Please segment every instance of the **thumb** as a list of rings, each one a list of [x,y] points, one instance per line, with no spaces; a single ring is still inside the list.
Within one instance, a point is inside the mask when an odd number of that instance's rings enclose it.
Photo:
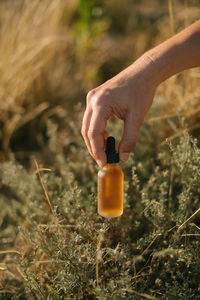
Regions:
[[[132,114],[129,112],[126,117],[124,121],[124,130],[122,138],[119,145],[119,150],[120,160],[122,161],[127,161],[130,154],[130,153],[133,149],[135,146],[137,142],[139,131],[140,126],[140,122],[134,118],[133,114]]]

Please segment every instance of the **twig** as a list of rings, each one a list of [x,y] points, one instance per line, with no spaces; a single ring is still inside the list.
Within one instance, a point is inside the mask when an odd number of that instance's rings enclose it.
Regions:
[[[174,19],[173,12],[172,0],[168,0],[168,4],[169,14],[170,20],[171,34],[174,35],[175,33]]]
[[[35,159],[34,163],[35,161],[36,169],[38,170],[36,170],[41,184],[46,198],[47,202],[54,217],[56,220],[56,217],[52,206],[48,195],[47,189],[44,183],[40,174],[40,169],[39,169],[37,161]]]
[[[196,227],[199,231],[200,229],[200,227],[198,226],[194,223],[191,223],[188,225]]]
[[[96,287],[99,288],[99,261],[97,258],[96,263]]]
[[[33,109],[22,117],[21,118],[17,124],[16,127],[16,129],[18,129],[34,119],[45,110],[48,108],[49,104],[45,102],[44,102],[40,104],[34,109]]]
[[[37,169],[34,173],[34,174],[38,174],[38,172],[43,171],[47,171],[52,172],[52,170],[47,168],[41,168]]]
[[[145,276],[149,276],[149,274],[147,273],[145,274],[143,274],[134,276],[134,278],[145,277]]]
[[[159,146],[163,146],[163,145],[167,144],[167,142],[171,141],[180,136],[184,134],[185,129],[181,129],[180,131],[179,129],[179,132],[173,135],[172,135],[165,140],[159,144]],[[187,128],[187,130],[188,132],[198,128],[200,128],[200,125],[198,124],[195,125]]]
[[[162,234],[157,234],[159,235],[156,235],[147,247],[142,253],[141,255],[143,256],[152,245],[158,237],[159,236]]]
[[[174,173],[174,169],[173,166],[171,172],[170,176],[170,180],[169,191],[168,196],[169,194],[168,208],[168,212],[170,218],[170,214],[172,207],[172,199],[173,185]]]
[[[79,225],[74,225],[68,224],[64,225],[60,224],[38,224],[38,227],[45,227],[43,228],[48,227],[52,227],[67,228],[80,228],[83,226]]]
[[[13,292],[13,291],[6,289],[2,289],[4,290],[0,290],[0,294],[8,293],[12,294]]]
[[[177,225],[175,225],[172,227],[168,230],[167,229],[167,233],[171,232],[173,229],[177,227]]]
[[[183,234],[180,236],[200,236],[200,234]]]
[[[143,297],[147,299],[156,300],[156,298],[152,296],[145,293],[140,293],[133,290],[133,293],[139,296]]]
[[[133,265],[134,273],[134,278],[137,285],[138,280],[137,279],[138,276],[137,275],[136,270],[135,261]]]
[[[191,215],[187,220],[178,227],[177,232],[181,232],[180,231],[185,224],[199,212],[200,212],[200,207],[196,212]]]
[[[30,263],[34,265],[41,264],[49,264],[47,263],[54,264],[52,263],[57,264],[62,263],[66,263],[66,261],[64,260],[55,260],[57,261],[49,260],[43,260],[39,261],[34,261]]]
[[[21,255],[21,253],[19,251],[12,249],[8,250],[6,250],[0,251],[0,255],[1,254],[13,253]]]
[[[99,262],[101,258],[100,249],[102,244],[103,236],[102,232],[100,232],[98,241],[97,246],[96,262],[96,287],[99,288]]]
[[[173,184],[174,172],[174,168],[172,167],[170,178],[169,194],[169,198],[171,198],[173,189]]]
[[[149,122],[153,122],[158,121],[165,119],[172,118],[177,116],[177,113],[170,113],[172,114],[167,114],[159,116],[154,117],[150,117],[149,120]]]

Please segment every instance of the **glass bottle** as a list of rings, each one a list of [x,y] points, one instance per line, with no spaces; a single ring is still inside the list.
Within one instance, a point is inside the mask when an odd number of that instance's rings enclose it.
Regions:
[[[117,217],[123,214],[123,179],[124,178],[122,170],[118,166],[119,159],[119,155],[115,149],[115,141],[114,137],[109,136],[106,142],[106,149],[107,163],[98,173],[98,213],[102,216],[108,218]]]

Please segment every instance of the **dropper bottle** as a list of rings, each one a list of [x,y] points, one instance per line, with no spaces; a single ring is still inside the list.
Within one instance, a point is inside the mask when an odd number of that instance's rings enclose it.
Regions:
[[[106,142],[106,149],[107,163],[98,173],[98,213],[102,216],[108,218],[117,217],[123,214],[123,180],[124,176],[122,170],[118,166],[119,159],[119,155],[116,151],[115,146],[115,141],[114,137],[110,136]]]

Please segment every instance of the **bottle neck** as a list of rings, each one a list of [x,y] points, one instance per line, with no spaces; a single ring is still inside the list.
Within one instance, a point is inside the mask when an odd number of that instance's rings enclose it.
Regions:
[[[107,163],[106,166],[106,168],[111,169],[115,168],[119,165],[116,163]]]

